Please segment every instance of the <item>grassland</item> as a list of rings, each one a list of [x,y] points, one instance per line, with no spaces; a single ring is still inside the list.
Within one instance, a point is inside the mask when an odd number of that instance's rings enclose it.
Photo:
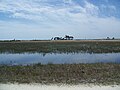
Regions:
[[[83,83],[81,84],[86,84],[90,83],[100,85],[98,84],[109,85],[120,85],[120,64],[102,64],[98,63],[100,64],[95,63],[97,64],[53,64],[43,65],[39,64],[23,66],[9,66],[1,65],[0,68],[0,83],[5,83],[9,82],[14,83],[16,82],[21,83],[33,83],[50,84],[78,84]]]
[[[111,63],[107,64],[97,63],[95,64],[51,64],[43,65],[39,64],[23,66],[22,65],[14,66],[0,65],[0,83],[5,83],[9,82],[14,83],[16,82],[21,83],[32,83],[51,84],[58,83],[58,84],[62,83],[63,84],[81,84],[79,83],[85,84],[89,83],[98,84],[109,84],[111,85],[116,84],[120,85],[120,64],[115,64]],[[120,40],[74,40],[70,41],[71,40],[67,41],[0,41],[0,53],[37,53],[77,53],[81,52],[94,53],[112,53],[112,52],[116,53],[120,52]]]
[[[70,53],[79,52],[96,53],[110,53],[114,52],[115,53],[120,52],[120,40],[78,40],[66,41],[62,40],[64,41],[6,41],[0,42],[0,53],[23,53],[27,52],[32,53],[36,52],[39,53]]]

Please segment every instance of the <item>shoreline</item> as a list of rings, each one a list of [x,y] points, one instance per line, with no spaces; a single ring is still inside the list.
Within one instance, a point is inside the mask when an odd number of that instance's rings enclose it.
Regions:
[[[0,84],[0,90],[51,90],[49,89],[54,90],[97,90],[95,89],[100,90],[120,90],[120,85],[111,85],[103,86],[105,85],[100,86],[96,85],[87,85],[83,84],[81,85],[82,84],[78,85],[71,85],[73,86],[69,85],[48,85],[34,84],[36,83],[30,84],[16,84],[18,83],[13,84],[9,83],[10,84]]]

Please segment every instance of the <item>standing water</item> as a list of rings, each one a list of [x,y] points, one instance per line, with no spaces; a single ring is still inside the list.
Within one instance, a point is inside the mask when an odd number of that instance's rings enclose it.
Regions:
[[[102,53],[98,54],[94,53],[93,54],[87,53],[67,53],[69,54],[65,53],[46,53],[48,54],[40,53],[35,53],[29,54],[31,53],[17,54],[8,54],[4,53],[6,54],[0,54],[0,64],[8,64],[17,65],[22,64],[20,65],[33,64],[37,63],[46,64],[50,63],[55,64],[70,64],[77,63],[75,64],[82,63],[120,63],[120,53]]]

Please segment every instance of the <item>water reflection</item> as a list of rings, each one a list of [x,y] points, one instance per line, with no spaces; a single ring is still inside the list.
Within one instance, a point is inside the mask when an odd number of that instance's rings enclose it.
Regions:
[[[45,64],[51,63],[56,64],[61,64],[68,63],[66,64],[79,63],[120,63],[120,53],[103,53],[99,54],[91,53],[93,54],[87,53],[32,53],[16,54],[10,54],[4,53],[6,54],[0,54],[0,64],[10,64],[14,65],[23,64],[21,65],[28,64],[38,63]]]

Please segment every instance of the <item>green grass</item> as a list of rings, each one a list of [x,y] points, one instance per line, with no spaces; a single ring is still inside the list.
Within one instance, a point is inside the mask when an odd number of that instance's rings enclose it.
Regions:
[[[102,64],[51,64],[43,65],[39,64],[23,66],[11,66],[1,65],[0,68],[0,83],[5,83],[9,82],[14,83],[16,82],[21,83],[33,83],[50,84],[61,84],[59,83],[66,84],[81,84],[79,83],[85,84],[90,83],[95,84],[114,85],[112,84],[118,85],[116,84],[120,85],[120,64],[104,64],[100,63]]]
[[[80,52],[97,53],[112,53],[112,52],[116,53],[120,52],[120,41],[25,41],[27,42],[23,41],[22,42],[20,41],[14,41],[16,42],[12,41],[14,42],[0,42],[0,53],[23,53],[27,52],[32,53],[38,52],[36,53],[69,53]]]

